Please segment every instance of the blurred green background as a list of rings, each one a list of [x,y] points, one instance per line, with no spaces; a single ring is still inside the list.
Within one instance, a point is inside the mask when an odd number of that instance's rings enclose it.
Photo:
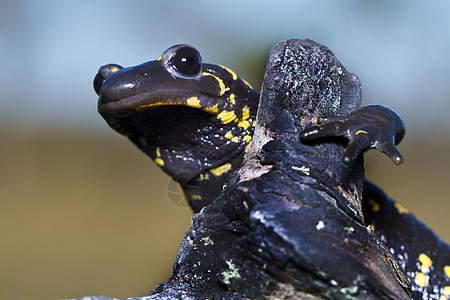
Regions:
[[[169,46],[183,42],[197,46],[206,62],[219,63],[230,67],[256,87],[260,86],[269,49],[277,41],[291,37],[310,38],[330,47],[348,70],[357,74],[362,81],[364,104],[384,104],[399,112],[405,119],[408,128],[406,138],[400,147],[406,161],[399,168],[375,151],[368,152],[366,165],[368,177],[417,215],[446,240],[450,242],[450,157],[450,71],[450,1],[339,1],[335,0],[283,1],[167,1],[44,1],[0,1],[0,299],[55,299],[93,295],[121,297],[144,295],[168,277],[180,242],[191,223],[191,211],[175,199],[176,185],[128,141],[111,130],[96,112],[96,97],[91,82],[99,66],[112,62],[128,66],[155,59]]]

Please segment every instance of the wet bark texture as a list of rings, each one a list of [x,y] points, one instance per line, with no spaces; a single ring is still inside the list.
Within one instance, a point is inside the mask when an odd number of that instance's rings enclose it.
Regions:
[[[317,123],[317,116],[331,114],[348,114],[359,106],[360,100],[360,83],[355,75],[348,73],[329,49],[310,40],[288,40],[277,43],[271,51],[265,74],[257,120],[257,125],[251,148],[242,165],[230,178],[220,196],[193,217],[193,225],[186,234],[174,263],[172,276],[145,297],[132,299],[388,299],[410,299],[402,274],[391,255],[371,230],[364,225],[361,202],[364,173],[362,156],[349,166],[340,162],[346,141],[336,138],[305,144],[299,138],[300,131]]]

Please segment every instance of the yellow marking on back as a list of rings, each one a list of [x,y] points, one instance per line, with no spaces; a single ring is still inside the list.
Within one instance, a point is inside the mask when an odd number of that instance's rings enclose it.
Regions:
[[[156,151],[156,156],[159,157],[161,156],[160,147],[157,147],[155,153]]]
[[[250,126],[250,123],[246,120],[242,120],[238,122],[238,126],[241,127],[245,130]]]
[[[362,134],[368,134],[367,131],[362,130],[358,130],[355,134],[355,135]]]
[[[370,226],[371,230],[375,232],[375,226],[372,224],[370,224]]]
[[[162,55],[160,55],[157,59],[156,61],[160,61],[162,59]]]
[[[222,165],[212,169],[209,172],[218,177],[230,171],[232,167],[230,163],[226,163]]]
[[[250,135],[245,135],[243,139],[246,143],[248,143],[252,140],[252,136]]]
[[[242,119],[244,119],[244,120],[249,118],[250,114],[250,111],[248,107],[246,106],[245,105],[242,109]]]
[[[257,126],[256,125],[256,121],[257,120],[253,121],[252,126],[253,127]]]
[[[219,77],[207,72],[203,72],[202,75],[205,76],[211,76],[216,79],[219,85],[220,90],[219,95],[220,96],[221,96],[230,88],[226,88],[224,83],[222,79],[219,78]]]
[[[443,295],[448,296],[450,296],[450,286],[444,286],[443,293]]]
[[[221,67],[231,74],[234,81],[235,80],[237,79],[237,74],[233,71],[227,67],[226,67],[222,65],[218,65]]]
[[[187,105],[194,108],[201,108],[200,101],[197,97],[191,97],[186,100]]]
[[[223,124],[227,124],[236,119],[236,116],[234,111],[221,111],[217,116],[222,122]]]
[[[448,298],[446,296],[442,295],[441,295],[438,300],[448,300]]]
[[[232,139],[234,136],[231,131],[229,131],[223,136],[228,139]]]
[[[447,278],[450,278],[450,266],[445,266],[444,269],[445,275],[446,273]]]
[[[235,94],[230,94],[229,98],[229,102],[232,104],[235,104]]]
[[[371,198],[369,199],[369,203],[371,207],[373,212],[377,212],[380,210],[380,206],[379,203],[378,203],[374,200]]]
[[[207,107],[203,109],[203,110],[209,113],[216,114],[217,114],[219,110],[218,109],[218,104],[215,105],[210,107]]]
[[[202,196],[200,195],[194,194],[190,194],[190,196],[191,200],[198,201],[198,200],[202,200]]]
[[[232,142],[237,143],[239,142],[239,137],[238,136],[234,136],[231,140]]]
[[[247,153],[248,153],[249,149],[250,149],[251,143],[248,143],[245,148],[244,152]]]
[[[209,179],[209,174],[207,173],[202,173],[198,176],[201,177],[198,179],[203,180],[209,180],[210,178]]]
[[[154,160],[157,165],[160,166],[164,166],[164,162],[161,158],[157,157],[158,158],[154,158],[156,159]]]
[[[395,203],[394,205],[400,214],[405,214],[409,213],[409,210],[405,207],[402,205],[398,203]]]
[[[415,276],[414,281],[418,286],[422,287],[426,287],[428,285],[428,281],[425,274],[421,272],[420,272]]]
[[[430,267],[431,267],[433,263],[429,256],[423,253],[421,253],[420,255],[419,253],[418,259],[421,264],[421,271],[425,273],[427,273],[428,272]]]

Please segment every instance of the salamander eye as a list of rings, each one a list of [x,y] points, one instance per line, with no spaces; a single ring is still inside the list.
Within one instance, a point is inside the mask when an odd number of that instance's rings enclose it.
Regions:
[[[202,62],[201,57],[199,53],[196,49],[189,47],[179,49],[171,58],[171,63],[174,69],[183,76],[189,76],[189,77],[197,75],[201,71],[202,67]]]

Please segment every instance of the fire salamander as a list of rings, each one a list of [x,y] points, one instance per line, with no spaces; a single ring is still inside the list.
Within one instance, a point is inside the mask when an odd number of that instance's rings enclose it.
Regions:
[[[197,212],[216,198],[227,178],[240,164],[251,143],[260,94],[228,67],[203,63],[199,52],[193,47],[183,44],[170,47],[157,60],[126,68],[113,64],[102,66],[94,80],[94,89],[99,96],[98,110],[110,127],[129,138],[132,142],[181,185],[192,209]],[[397,260],[398,264],[410,282],[414,299],[450,299],[450,248],[400,204],[393,201],[371,183],[366,182],[363,198],[364,218],[369,230],[374,230]],[[404,122],[394,111],[379,105],[373,105],[358,109],[347,116],[330,116],[318,119],[321,124],[300,133],[303,140],[340,136],[346,137],[349,142],[342,159],[344,163],[350,164],[360,153],[369,148],[376,148],[390,157],[398,165],[404,160],[395,146],[404,136]]]

